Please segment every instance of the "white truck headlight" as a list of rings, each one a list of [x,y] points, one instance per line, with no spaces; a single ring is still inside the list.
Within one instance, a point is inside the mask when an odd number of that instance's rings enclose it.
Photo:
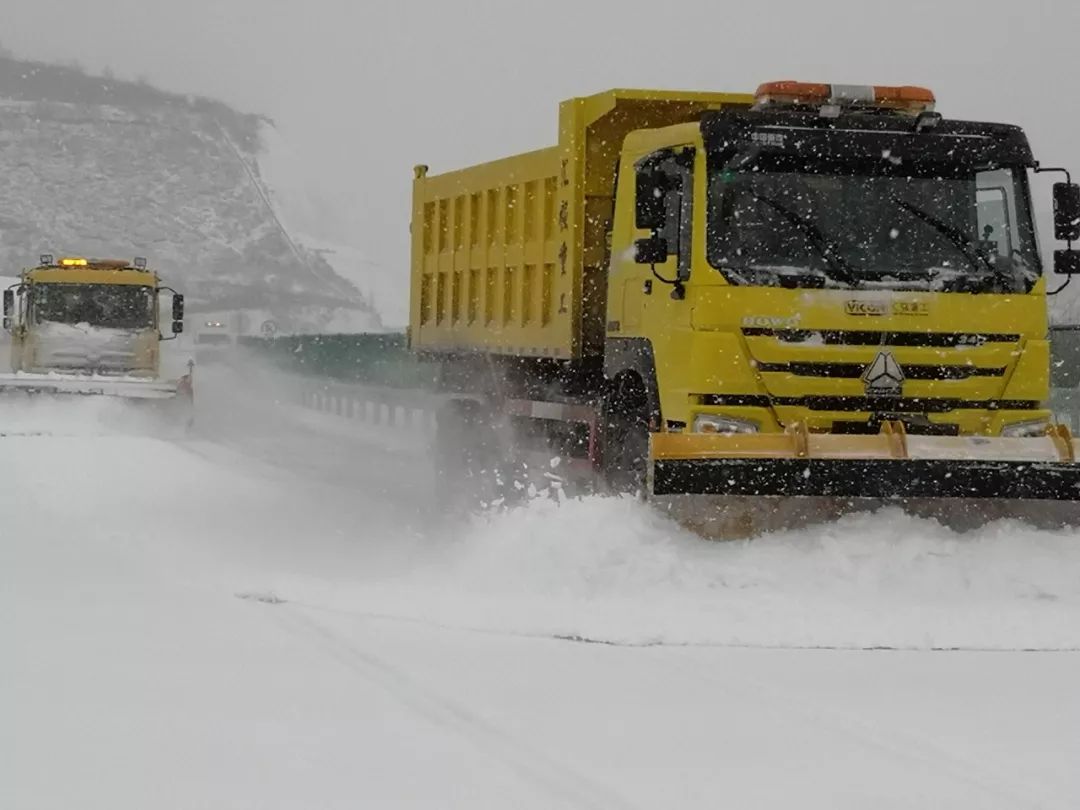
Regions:
[[[1001,436],[1014,438],[1023,437],[1032,437],[1041,436],[1045,434],[1049,424],[1048,419],[1037,419],[1011,423],[1004,426],[1001,431]]]
[[[694,417],[692,428],[695,433],[739,434],[756,433],[759,429],[758,423],[751,420],[716,414],[699,414]]]

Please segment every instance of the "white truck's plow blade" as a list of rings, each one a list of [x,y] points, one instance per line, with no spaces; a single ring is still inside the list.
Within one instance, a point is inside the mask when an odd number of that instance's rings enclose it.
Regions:
[[[176,397],[180,388],[180,381],[166,381],[132,377],[114,377],[99,375],[71,375],[18,373],[0,376],[0,394],[21,392],[26,394],[108,396],[130,399],[165,400]]]

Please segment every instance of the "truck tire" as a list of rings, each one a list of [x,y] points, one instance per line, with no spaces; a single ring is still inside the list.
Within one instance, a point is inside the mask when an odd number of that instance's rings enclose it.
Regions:
[[[643,383],[635,375],[621,375],[614,383],[610,392],[605,397],[603,411],[603,444],[602,469],[608,488],[617,493],[639,493],[644,490],[648,458],[649,432],[646,395]]]

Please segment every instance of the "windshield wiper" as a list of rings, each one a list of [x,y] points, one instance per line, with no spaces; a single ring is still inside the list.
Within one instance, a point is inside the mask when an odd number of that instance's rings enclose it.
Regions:
[[[928,212],[896,196],[890,196],[891,200],[899,207],[930,226],[946,237],[960,252],[974,269],[987,271],[1006,291],[1011,291],[1014,281],[983,254],[973,240],[956,227],[939,219]]]
[[[814,223],[772,198],[751,191],[752,196],[773,208],[808,237],[808,241],[819,253],[833,272],[830,277],[853,287],[858,286],[858,280],[850,264],[839,254],[834,245]]]

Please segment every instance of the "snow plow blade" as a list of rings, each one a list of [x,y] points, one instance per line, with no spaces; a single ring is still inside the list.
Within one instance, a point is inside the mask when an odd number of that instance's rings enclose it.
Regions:
[[[170,400],[185,392],[185,387],[189,388],[186,378],[175,382],[166,382],[133,377],[122,378],[92,375],[65,375],[20,373],[15,375],[0,375],[0,393],[16,393],[54,395],[102,395],[131,399]]]
[[[835,518],[841,514],[895,504],[917,514],[934,517],[957,528],[968,528],[997,518],[1016,517],[1046,526],[1070,525],[1080,521],[1080,465],[1076,461],[1080,445],[1065,426],[1053,425],[1044,436],[1021,438],[965,436],[907,436],[901,423],[885,423],[879,434],[862,436],[808,433],[800,424],[781,434],[653,434],[650,453],[649,492],[653,500],[666,506],[677,519],[708,535],[735,537]]]

